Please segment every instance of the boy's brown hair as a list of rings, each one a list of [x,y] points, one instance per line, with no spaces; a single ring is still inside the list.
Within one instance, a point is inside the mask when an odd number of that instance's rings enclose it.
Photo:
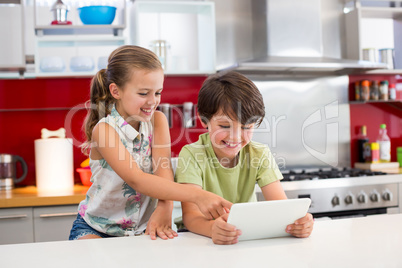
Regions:
[[[252,81],[243,75],[233,71],[223,73],[219,73],[211,76],[205,80],[199,92],[197,106],[200,119],[206,124],[210,121],[213,116],[220,110],[227,116],[233,120],[238,120],[242,125],[246,125],[254,123],[258,126],[260,125],[265,115],[265,108],[262,95],[258,89]]]

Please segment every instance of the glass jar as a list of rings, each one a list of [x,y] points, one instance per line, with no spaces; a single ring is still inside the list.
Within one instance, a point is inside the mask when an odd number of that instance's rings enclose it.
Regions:
[[[380,95],[380,99],[383,100],[388,100],[388,81],[386,80],[384,80],[380,82],[380,88],[379,86]]]
[[[368,101],[370,98],[370,82],[367,80],[363,80],[361,84],[361,99],[364,101]]]
[[[376,79],[375,81],[372,81],[370,88],[370,99],[373,100],[378,100],[379,98],[379,83]]]

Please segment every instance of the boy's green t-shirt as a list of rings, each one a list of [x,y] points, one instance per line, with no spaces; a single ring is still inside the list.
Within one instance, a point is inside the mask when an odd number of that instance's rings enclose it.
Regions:
[[[220,196],[233,203],[237,203],[257,201],[254,192],[256,182],[261,187],[278,180],[282,179],[283,177],[269,149],[266,145],[252,141],[241,149],[238,164],[232,168],[225,168],[219,162],[213,150],[209,135],[208,133],[200,135],[198,142],[184,146],[179,155],[178,163],[175,174],[175,181],[181,183],[189,183],[199,185],[205,190],[212,192]]]

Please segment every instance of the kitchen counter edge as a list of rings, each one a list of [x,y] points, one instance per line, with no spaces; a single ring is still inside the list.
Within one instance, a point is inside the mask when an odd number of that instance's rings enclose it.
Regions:
[[[0,191],[0,208],[34,207],[46,206],[69,205],[79,204],[86,197],[86,193],[89,187],[81,185],[75,185],[74,188],[62,190],[54,191],[42,191],[38,190],[35,186],[30,186],[12,189],[13,190],[4,190]]]

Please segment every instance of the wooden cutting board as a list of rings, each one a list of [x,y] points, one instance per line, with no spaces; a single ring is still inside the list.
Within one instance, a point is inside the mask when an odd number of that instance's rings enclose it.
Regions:
[[[362,163],[356,162],[355,164],[355,168],[366,169],[374,171],[380,171],[388,173],[399,173],[399,164],[398,162],[380,163]]]

